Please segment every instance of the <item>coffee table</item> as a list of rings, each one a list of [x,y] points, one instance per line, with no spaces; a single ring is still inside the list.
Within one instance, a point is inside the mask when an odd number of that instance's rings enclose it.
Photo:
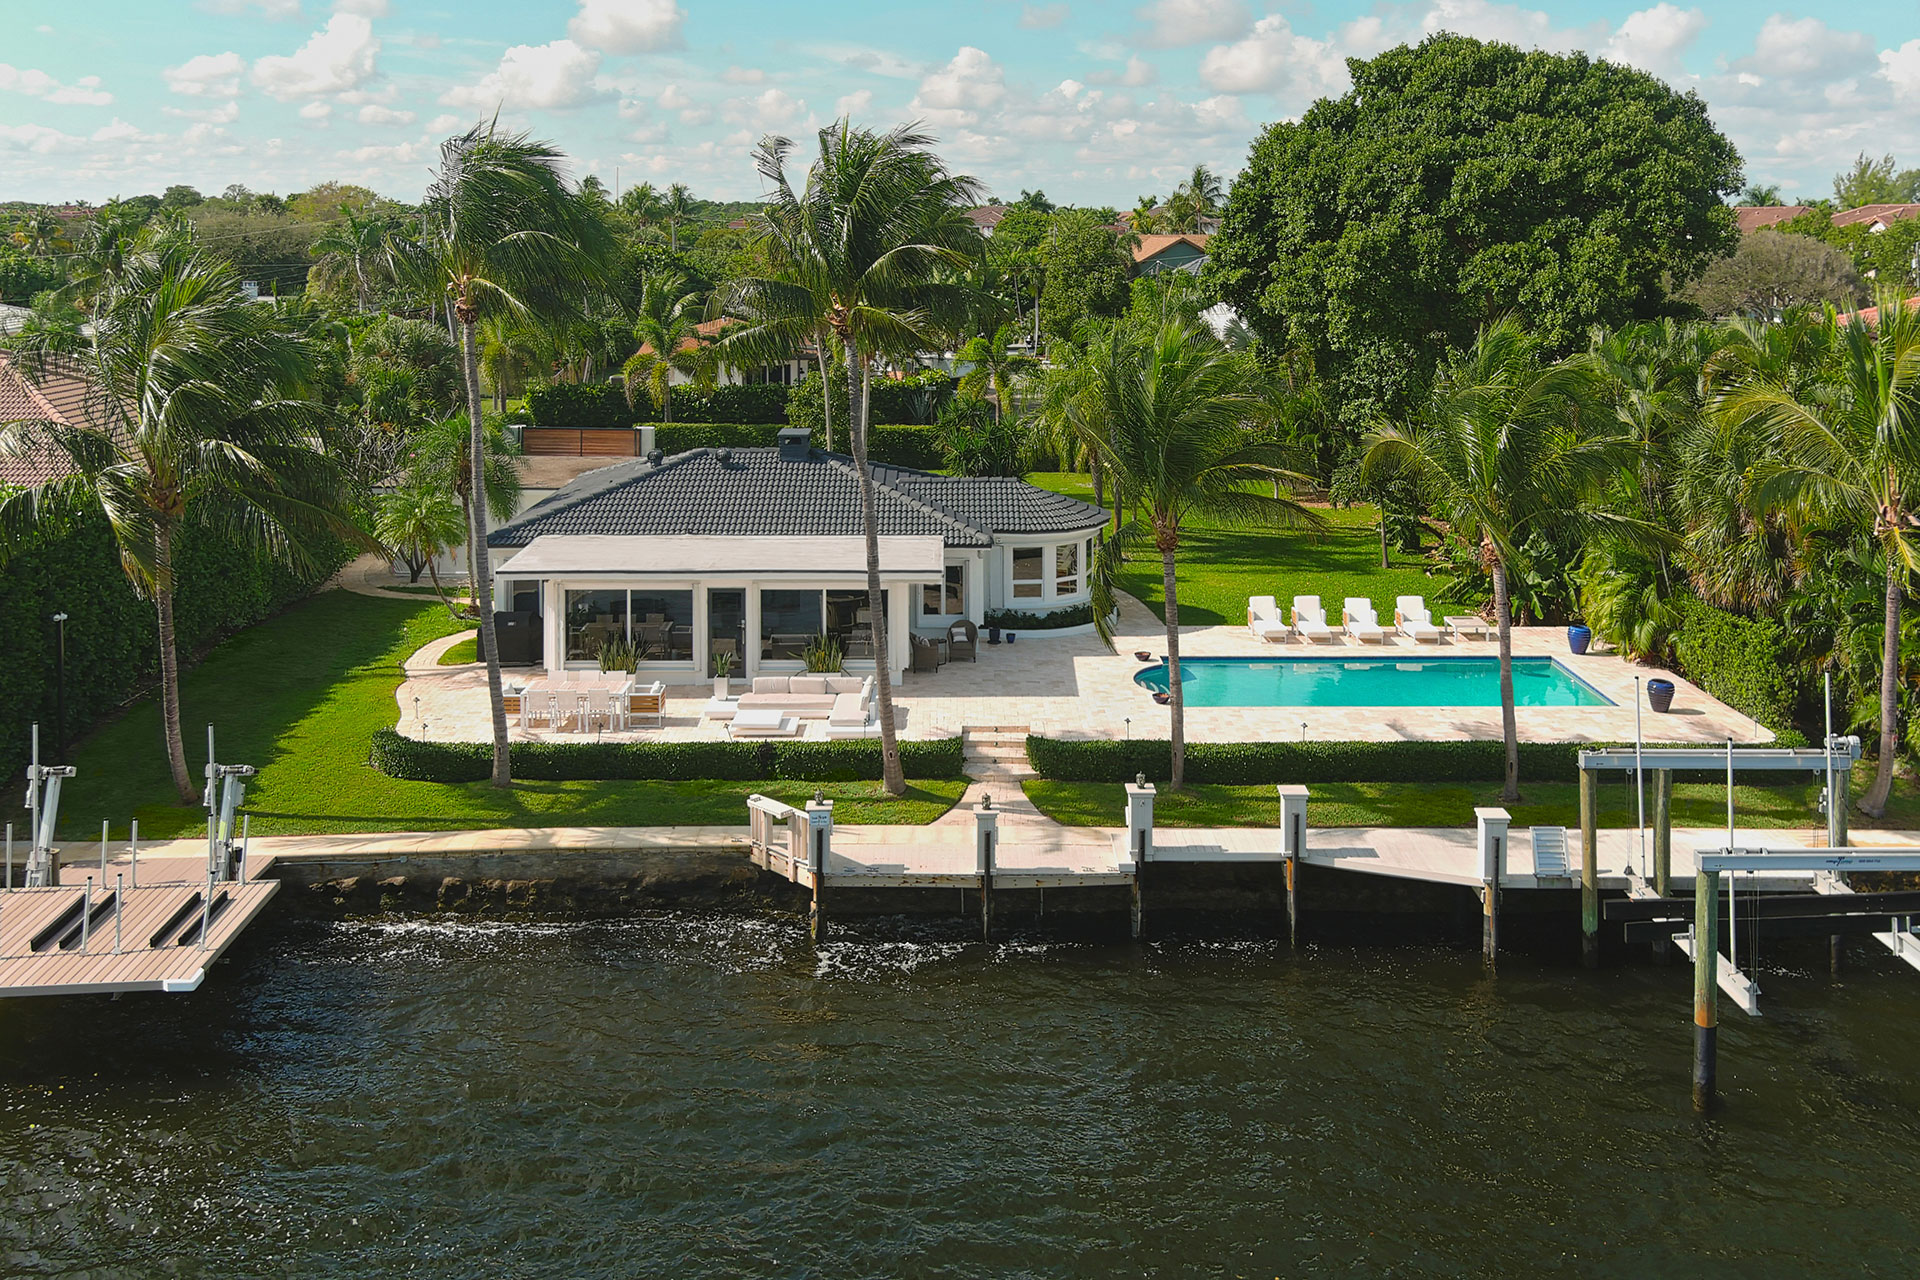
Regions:
[[[1449,631],[1455,635],[1472,634],[1484,639],[1489,635],[1490,628],[1486,620],[1477,615],[1448,615],[1443,620]]]

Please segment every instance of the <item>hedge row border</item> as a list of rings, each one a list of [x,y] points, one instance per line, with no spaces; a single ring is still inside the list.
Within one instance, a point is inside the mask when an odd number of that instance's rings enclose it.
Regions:
[[[873,739],[824,742],[780,741],[604,742],[594,743],[518,742],[510,746],[512,776],[529,781],[874,781],[883,777],[880,744]],[[368,762],[378,771],[401,780],[447,783],[479,782],[491,776],[492,748],[488,743],[422,741],[385,728],[374,733]],[[956,779],[962,776],[963,747],[959,737],[899,743],[905,776],[917,779]]]

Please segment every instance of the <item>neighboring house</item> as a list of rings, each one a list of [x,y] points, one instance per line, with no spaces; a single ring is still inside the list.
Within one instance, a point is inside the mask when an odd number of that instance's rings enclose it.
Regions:
[[[983,237],[990,238],[998,224],[1010,210],[1011,206],[1006,204],[989,204],[967,210],[965,216],[969,218],[979,230]]]
[[[1835,228],[1865,223],[1869,232],[1877,234],[1886,230],[1892,222],[1920,217],[1920,203],[1897,203],[1868,205],[1834,214],[1830,220]]]
[[[33,314],[30,308],[10,304],[0,303],[0,337],[7,337],[20,331]]]
[[[501,607],[541,616],[546,666],[552,671],[593,667],[602,643],[628,637],[644,652],[641,670],[674,683],[695,683],[707,675],[714,653],[734,653],[747,676],[800,671],[807,643],[824,635],[837,641],[850,671],[874,667],[857,474],[849,457],[811,448],[805,429],[787,428],[777,448],[700,449],[615,464],[583,474],[492,533]],[[879,464],[874,469],[891,671],[905,676],[914,632],[937,636],[960,618],[982,623],[990,610],[1009,609],[1044,614],[1089,603],[1088,565],[1106,511],[1012,478],[947,477]]]
[[[767,383],[790,386],[800,381],[813,366],[811,361],[797,355],[785,361],[747,366],[721,365],[716,373],[716,382],[721,385],[760,384]],[[710,342],[716,340],[730,327],[736,326],[742,322],[725,317],[701,322],[695,327],[701,338]],[[687,374],[675,369],[668,372],[669,387],[685,386],[692,380]],[[691,351],[699,344],[693,337],[681,341],[679,351]],[[638,354],[652,354],[651,344],[641,344]]]
[[[1791,206],[1740,206],[1733,210],[1739,230],[1744,234],[1775,225],[1809,212],[1810,206],[1795,205]]]
[[[0,349],[0,425],[20,421],[56,422],[75,427],[92,427],[97,421],[88,381],[76,374],[48,370],[39,380],[29,378],[10,352]],[[70,469],[63,452],[49,448],[36,448],[18,456],[0,452],[0,486],[27,487],[60,477]]]
[[[1876,325],[1879,318],[1880,309],[1875,306],[1861,309],[1851,313],[1842,313],[1837,317],[1840,324],[1845,325],[1857,318],[1869,327]],[[1920,308],[1920,295],[1905,299],[1904,306],[1909,312]]]
[[[1150,276],[1169,271],[1182,271],[1196,275],[1204,265],[1207,255],[1208,234],[1151,234],[1139,236],[1133,250],[1135,277]]]

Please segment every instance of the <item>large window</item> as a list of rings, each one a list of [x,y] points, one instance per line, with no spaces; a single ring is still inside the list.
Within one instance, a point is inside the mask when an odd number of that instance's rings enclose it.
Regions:
[[[809,642],[823,633],[822,591],[815,590],[761,590],[760,595],[761,621],[761,657],[767,659],[802,659]]]
[[[950,564],[945,566],[943,582],[922,585],[922,616],[957,616],[964,612],[963,586],[965,567],[959,564]]]
[[[1054,587],[1053,596],[1058,597],[1076,594],[1080,591],[1081,543],[1075,542],[1054,547]]]
[[[1018,598],[1038,599],[1044,596],[1044,581],[1043,577],[1045,562],[1044,549],[1036,547],[1024,548],[1015,547],[1013,551],[1013,597]]]
[[[627,593],[623,590],[593,590],[566,592],[566,656],[568,660],[595,660],[603,646],[612,640],[625,640],[627,633]]]
[[[694,648],[693,617],[693,593],[689,590],[656,591],[630,592],[630,613],[633,643],[640,660],[650,662],[687,662],[692,661]]]

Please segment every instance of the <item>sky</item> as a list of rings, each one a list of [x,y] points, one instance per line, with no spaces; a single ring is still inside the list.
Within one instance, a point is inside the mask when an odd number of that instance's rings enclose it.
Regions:
[[[1005,199],[1038,188],[1060,203],[1131,205],[1140,194],[1165,195],[1197,162],[1234,175],[1262,126],[1348,88],[1345,62],[1442,30],[1625,61],[1699,94],[1746,160],[1749,181],[1783,184],[1786,195],[1830,195],[1832,176],[1863,150],[1920,166],[1920,0],[1870,0],[1786,10],[1763,0],[1496,3],[1492,0],[1375,0],[1369,3],[1154,0],[1128,2],[969,0],[930,5],[838,0],[279,0],[5,0],[7,38],[0,42],[0,199],[103,201],[186,182],[214,194],[233,182],[283,195],[326,180],[355,181],[402,200],[418,199],[441,138],[497,111],[504,122],[551,140],[610,187],[681,181],[705,198],[752,199],[761,193],[748,152],[769,131],[798,138],[845,113],[864,124],[924,121],[949,163]]]

